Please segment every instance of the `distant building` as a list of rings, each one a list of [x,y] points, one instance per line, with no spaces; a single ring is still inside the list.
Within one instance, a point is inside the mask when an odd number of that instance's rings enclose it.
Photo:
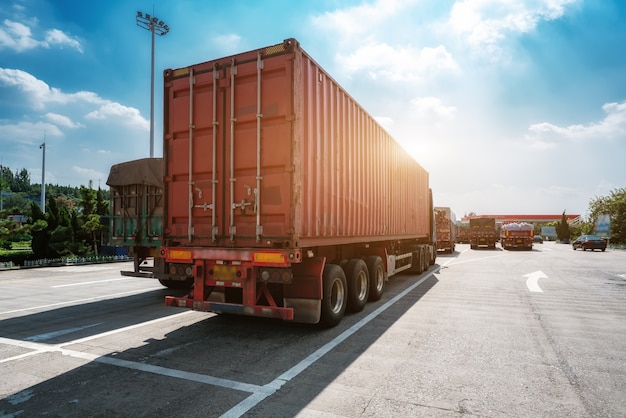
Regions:
[[[13,221],[17,223],[21,226],[28,222],[28,217],[24,215],[10,215],[9,214],[8,219]]]

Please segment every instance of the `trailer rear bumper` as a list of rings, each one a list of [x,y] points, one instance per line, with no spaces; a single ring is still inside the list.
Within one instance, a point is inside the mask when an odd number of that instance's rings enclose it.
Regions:
[[[523,248],[532,249],[533,244],[532,240],[528,239],[512,238],[508,238],[506,239],[502,238],[501,241],[502,247],[506,249],[511,248]]]
[[[139,272],[131,271],[120,271],[120,274],[123,276],[137,277],[144,278],[155,278],[155,276],[153,272],[143,271],[137,271]]]
[[[294,310],[290,308],[263,306],[247,306],[239,304],[235,304],[207,301],[197,301],[184,297],[180,297],[166,296],[165,301],[166,306],[188,308],[198,311],[209,312],[233,314],[273,318],[289,321],[294,319]]]

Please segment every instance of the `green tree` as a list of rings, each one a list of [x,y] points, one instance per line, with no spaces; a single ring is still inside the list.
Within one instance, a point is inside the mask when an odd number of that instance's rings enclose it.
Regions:
[[[50,252],[48,248],[48,245],[50,237],[50,233],[48,229],[48,223],[45,215],[38,204],[32,201],[31,206],[31,214],[30,218],[31,228],[31,234],[32,238],[31,243],[31,247],[35,258],[46,258],[50,256]]]
[[[571,234],[569,225],[567,221],[567,217],[564,210],[562,216],[561,221],[557,224],[556,229],[558,239],[562,241],[565,241],[570,239]]]
[[[84,230],[90,233],[94,253],[97,257],[98,253],[98,245],[97,232],[101,231],[103,227],[100,215],[96,214],[90,214],[88,220],[83,226]]]
[[[30,175],[28,171],[24,168],[14,175],[13,183],[11,187],[13,192],[27,192],[30,188]]]
[[[54,254],[54,256],[66,256],[74,254],[77,247],[74,238],[73,230],[71,226],[65,226],[59,225],[50,233],[50,237],[48,245]]]
[[[48,258],[69,254],[82,255],[92,251],[97,252],[97,241],[94,237],[102,227],[91,215],[105,216],[109,214],[109,205],[110,191],[98,189],[97,191],[83,186],[77,187],[46,184],[47,199],[45,215],[38,204],[41,190],[41,184],[30,184],[30,173],[25,168],[13,173],[8,167],[0,166],[0,190],[12,192],[10,196],[3,195],[3,207],[9,211],[0,215],[0,240],[15,240],[18,234],[31,240],[31,248],[37,258]],[[6,214],[29,216],[29,224],[24,229],[17,229],[15,222],[5,225],[2,219],[6,219]]]
[[[13,193],[7,196],[6,193],[3,198],[3,208],[7,210],[8,214],[15,215],[21,215],[28,216],[29,214],[31,200],[26,197],[24,193]]]
[[[82,209],[81,212],[81,217],[83,222],[87,221],[89,216],[96,213],[97,203],[97,194],[95,190],[87,187],[81,186],[80,191],[80,205]]]
[[[99,215],[104,216],[109,215],[110,209],[110,204],[108,200],[106,200],[105,195],[102,189],[98,188],[96,196],[96,213]]]
[[[611,224],[611,242],[616,243],[626,243],[626,188],[620,188],[612,190],[608,196],[597,197],[590,202],[589,207],[589,216],[592,222],[596,221],[599,215],[605,214],[609,215]]]

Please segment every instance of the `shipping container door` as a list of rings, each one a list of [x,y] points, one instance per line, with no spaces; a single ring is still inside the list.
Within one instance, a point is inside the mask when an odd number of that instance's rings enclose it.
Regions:
[[[164,185],[166,195],[165,222],[164,234],[168,239],[184,244],[197,239],[208,242],[213,241],[213,218],[217,220],[219,215],[215,209],[219,204],[214,194],[213,185],[213,174],[220,175],[213,162],[223,145],[213,136],[217,132],[213,112],[213,72],[205,70],[197,73],[195,68],[191,67],[166,73],[165,79],[164,134],[164,158],[165,162]]]
[[[224,231],[230,241],[242,246],[255,245],[282,247],[292,245],[287,242],[291,229],[292,148],[293,144],[292,132],[293,110],[292,65],[291,54],[272,55],[259,50],[255,56],[243,56],[241,60],[235,60],[226,71],[228,86],[225,90],[224,120],[228,122],[226,126],[224,168],[229,181],[223,191],[227,212],[224,217]]]
[[[263,49],[223,60],[174,71],[169,84],[166,77],[165,142],[166,172],[165,176],[168,198],[166,235],[171,238],[184,244],[226,246],[284,246],[291,230],[291,126],[292,122],[291,65],[290,55],[272,55]],[[186,78],[175,72],[188,73]]]

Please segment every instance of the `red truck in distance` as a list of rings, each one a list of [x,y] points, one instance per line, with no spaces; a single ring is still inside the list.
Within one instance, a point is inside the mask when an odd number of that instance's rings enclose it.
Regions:
[[[500,243],[503,249],[507,249],[507,250],[520,248],[529,250],[533,249],[534,226],[525,222],[510,222],[502,224],[500,231]]]
[[[470,245],[471,249],[476,249],[480,247],[486,247],[490,249],[495,249],[498,237],[495,218],[490,217],[488,218],[471,218],[469,223],[470,225]]]
[[[435,214],[436,234],[437,250],[446,253],[453,253],[455,250],[455,245],[457,238],[457,233],[456,216],[449,207],[434,207]]]

